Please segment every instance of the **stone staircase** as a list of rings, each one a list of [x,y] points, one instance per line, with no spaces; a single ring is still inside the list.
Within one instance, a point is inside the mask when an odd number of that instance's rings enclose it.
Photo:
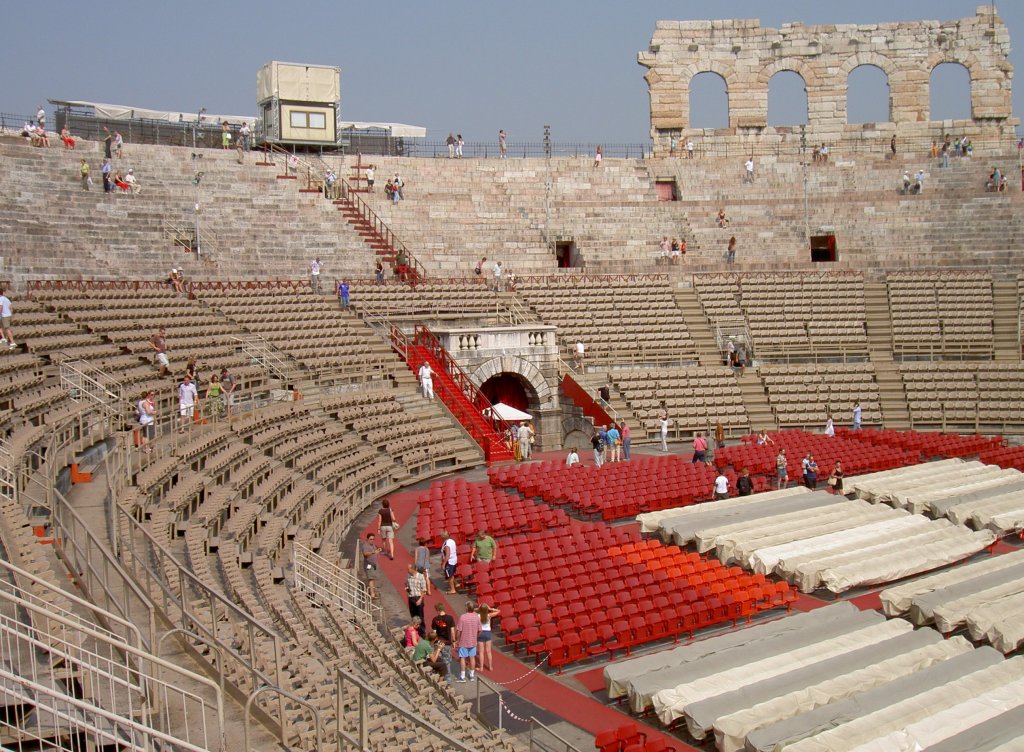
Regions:
[[[907,430],[912,428],[905,387],[897,365],[891,359],[874,361],[875,376],[879,394],[879,404],[884,428],[895,430]]]
[[[737,381],[750,422],[750,431],[758,431],[762,430],[774,431],[778,430],[778,422],[768,400],[767,392],[755,368],[747,368],[743,376],[737,376]]]
[[[1016,361],[1021,359],[1021,347],[1019,325],[1020,312],[1017,281],[994,281],[993,286],[994,310],[993,331],[994,359],[1000,361]]]
[[[714,336],[699,300],[694,287],[677,285],[675,291],[675,300],[677,305],[683,313],[683,317],[692,339],[696,345],[699,365],[704,366],[722,365],[722,354],[719,350]]]
[[[90,192],[82,191],[77,175],[79,159],[87,158],[97,176],[102,154],[96,145],[83,141],[74,152],[0,144],[0,180],[12,188],[0,197],[0,242],[5,250],[3,261],[16,287],[28,279],[97,279],[165,277],[172,266],[181,269],[189,279],[256,277],[304,277],[311,257],[319,255],[328,275],[372,277],[374,257],[357,233],[339,217],[335,207],[318,194],[298,193],[291,181],[278,181],[274,170],[255,168],[252,154],[246,164],[236,164],[234,152],[137,145],[127,146],[125,159],[115,161],[115,171],[133,167],[143,189],[139,195],[105,194],[97,183]],[[201,231],[218,238],[214,264],[200,260],[166,235],[167,225],[193,227],[197,197],[200,204]],[[194,167],[203,173],[198,193],[192,181]],[[203,155],[193,161],[192,153]]]
[[[870,359],[873,365],[879,393],[879,402],[884,428],[904,431],[912,427],[906,400],[906,393],[898,365],[893,360],[891,315],[886,283],[865,282],[865,303],[867,334]]]
[[[462,160],[384,157],[375,160],[379,185],[397,172],[404,178],[406,200],[389,203],[381,191],[361,195],[433,277],[466,276],[479,256],[502,260],[516,275],[554,272],[554,241],[574,241],[587,270],[653,272],[661,236],[689,238],[688,252],[680,272],[724,270],[723,251],[730,235],[738,238],[737,270],[812,270],[804,238],[805,228],[835,227],[840,260],[827,268],[857,268],[871,274],[895,268],[937,269],[967,266],[1016,274],[1024,241],[1024,201],[1020,192],[984,193],[983,186],[991,165],[1007,166],[1017,155],[955,160],[949,169],[937,169],[926,158],[902,154],[894,160],[862,154],[846,160],[837,144],[832,162],[807,167],[808,217],[804,218],[804,168],[794,158],[760,158],[754,184],[742,183],[742,166],[733,159],[647,160],[607,159],[596,169],[589,158]],[[0,180],[12,188],[0,198],[0,234],[5,262],[16,285],[29,278],[158,277],[177,266],[192,278],[303,277],[310,258],[319,255],[328,275],[369,279],[380,248],[365,241],[367,229],[351,226],[321,193],[297,191],[294,180],[279,180],[280,168],[257,167],[254,153],[240,166],[233,151],[129,144],[114,169],[134,167],[143,190],[138,196],[104,195],[97,185],[89,193],[81,191],[77,163],[84,155],[98,175],[100,145],[83,140],[74,152],[0,143]],[[167,240],[160,231],[164,223],[192,224],[198,199],[201,225],[219,239],[215,264],[206,264]],[[904,169],[914,172],[924,166],[928,173],[923,195],[903,195],[896,189]],[[659,201],[655,182],[668,174],[676,178],[680,201]],[[341,175],[350,175],[357,158],[326,157],[323,161]],[[728,229],[717,228],[718,208],[724,207],[732,223]],[[198,191],[191,181],[196,170],[204,173]]]
[[[872,362],[887,361],[892,362],[892,328],[887,286],[884,282],[869,282],[865,281],[865,307],[868,347]]]

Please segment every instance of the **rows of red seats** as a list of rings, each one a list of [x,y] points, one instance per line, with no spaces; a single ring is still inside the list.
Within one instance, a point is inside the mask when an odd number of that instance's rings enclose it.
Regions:
[[[550,461],[490,469],[489,478],[494,485],[514,487],[528,497],[538,497],[553,505],[565,505],[582,515],[599,515],[604,521],[634,516],[639,513],[683,506],[711,499],[713,495],[713,481],[718,472],[713,468],[676,455],[636,458],[628,462],[608,463],[601,467],[577,465],[567,469],[562,462]],[[736,473],[732,470],[725,472],[734,488]]]
[[[436,547],[442,544],[441,532],[447,530],[458,544],[474,539],[479,530],[485,530],[495,538],[517,533],[562,527],[569,524],[569,519],[565,512],[532,502],[483,483],[473,483],[460,478],[436,482],[417,498],[418,508],[416,538]]]
[[[675,748],[660,738],[648,741],[645,729],[634,723],[629,723],[598,733],[594,739],[595,749],[599,752],[675,752]]]
[[[720,561],[652,540],[640,540],[638,534],[608,527],[580,525],[570,529],[507,538],[503,541],[500,561],[490,564],[475,563],[472,574],[477,600],[502,610],[501,626],[507,644],[539,660],[545,655],[553,668],[590,657],[624,651],[628,656],[635,645],[681,636],[708,625],[748,618],[755,612],[791,603],[796,595],[785,582],[770,582],[762,575],[751,575],[736,567],[725,567]]]
[[[791,480],[798,481],[802,476],[802,460],[808,452],[812,454],[819,469],[819,478],[827,477],[837,460],[842,460],[845,475],[852,475],[881,471],[918,463],[921,459],[919,453],[887,446],[876,446],[838,435],[833,437],[801,431],[783,431],[770,435],[775,444],[757,445],[755,434],[742,437],[740,445],[725,448],[715,453],[715,463],[720,467],[732,466],[736,470],[749,469],[751,474],[772,477],[776,474],[776,458],[781,448],[785,448],[787,457],[787,471]]]
[[[1010,469],[1016,469],[1024,472],[1024,446],[1017,446],[1013,447],[1004,447],[990,450],[983,452],[979,455],[979,460],[987,464],[991,464]]]
[[[1006,444],[1001,436],[990,437],[929,432],[866,429],[855,431],[844,428],[837,430],[837,436],[852,438],[863,443],[878,446],[893,447],[920,454],[923,461],[934,458],[967,457],[1002,447]]]

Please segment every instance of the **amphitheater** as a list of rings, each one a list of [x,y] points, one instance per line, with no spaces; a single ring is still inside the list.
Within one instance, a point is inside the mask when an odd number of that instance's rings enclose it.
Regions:
[[[1013,176],[1019,156],[1010,101],[1009,33],[988,5],[973,17],[947,22],[763,29],[755,22],[660,22],[640,60],[651,92],[651,149],[643,158],[531,157],[449,159],[255,150],[247,153],[130,142],[114,168],[135,170],[141,193],[83,191],[77,165],[102,161],[102,142],[34,148],[15,135],[0,135],[0,244],[17,345],[0,354],[0,584],[2,633],[0,744],[4,749],[367,750],[1024,750],[1024,553],[1024,358],[1022,352],[1024,196],[1013,178],[1004,192],[984,189],[993,166]],[[468,683],[446,683],[402,649],[406,572],[419,539],[432,549],[428,619],[439,602],[457,617],[469,599],[497,607],[493,667]],[[811,163],[798,130],[768,127],[764,83],[777,70],[799,71],[809,85],[806,141],[830,143],[829,161]],[[892,122],[848,126],[837,81],[859,65],[878,65],[892,78]],[[922,81],[937,63],[958,61],[971,71],[971,119],[930,121]],[[730,127],[713,132],[690,128],[684,94],[692,75],[717,71],[730,85]],[[204,408],[188,423],[178,421],[177,385],[188,361],[197,362],[201,397],[211,375],[227,368],[237,383],[228,414]],[[357,539],[373,530],[384,498],[401,521],[395,556],[379,563],[381,597],[370,597]],[[596,467],[588,447],[596,426],[629,425],[631,457]],[[534,416],[533,458],[523,462],[491,404],[502,401]],[[460,594],[446,594],[437,558],[445,529],[459,545]],[[801,486],[802,458],[814,454],[823,480],[841,460],[846,476],[839,488]],[[941,167],[930,151],[947,133],[972,139],[973,151]],[[151,390],[157,397],[156,437],[145,452],[135,406]],[[755,494],[712,501],[716,475],[734,481],[748,469]],[[499,542],[499,559],[468,564],[472,539],[484,528]],[[695,435],[725,434],[707,464],[690,462]],[[172,377],[159,375],[149,338],[165,327]],[[393,173],[405,180],[403,201],[388,202],[379,187]],[[661,257],[663,235],[687,241],[679,264]],[[835,255],[811,257],[809,235],[833,237]],[[430,364],[437,400],[422,397],[416,371]],[[697,140],[697,159],[669,153],[675,138]],[[927,172],[925,191],[904,193],[901,175]],[[307,270],[314,257],[323,261],[324,291],[313,290]],[[729,367],[724,354],[737,345],[749,355],[746,369]],[[779,448],[792,483],[775,489]],[[329,199],[322,183],[327,169],[342,177]],[[166,282],[172,267],[186,276],[183,294]],[[754,154],[757,178],[743,182],[743,160]],[[504,263],[506,281],[495,290],[490,264]],[[346,308],[333,290],[342,279],[352,288]],[[729,236],[739,243],[735,263],[724,262]],[[668,415],[668,452],[662,452],[661,413]],[[378,174],[377,192],[366,190],[365,167]],[[572,445],[585,462],[564,467]]]

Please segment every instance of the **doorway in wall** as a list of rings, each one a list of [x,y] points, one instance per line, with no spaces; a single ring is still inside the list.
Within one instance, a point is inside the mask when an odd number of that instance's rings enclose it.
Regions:
[[[572,268],[582,266],[581,260],[574,240],[569,239],[567,240],[557,240],[555,243],[555,255],[558,268]]]

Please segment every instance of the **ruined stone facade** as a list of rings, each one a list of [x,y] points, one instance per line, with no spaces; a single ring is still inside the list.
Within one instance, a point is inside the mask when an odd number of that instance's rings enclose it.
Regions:
[[[706,71],[723,77],[728,93],[729,128],[714,130],[715,138],[736,138],[785,137],[788,130],[768,127],[768,83],[780,71],[793,71],[803,78],[807,92],[808,114],[807,134],[814,141],[840,142],[845,138],[932,138],[946,130],[978,140],[1011,139],[1016,121],[1012,116],[1012,68],[1008,59],[1010,44],[1008,30],[989,5],[979,6],[975,16],[953,21],[898,22],[863,25],[806,26],[801,23],[786,23],[780,29],[762,28],[757,20],[704,21],[658,21],[649,49],[638,54],[638,62],[645,67],[651,102],[651,133],[657,151],[665,154],[670,137],[699,138],[710,133],[690,128],[689,93],[691,78]],[[847,82],[850,72],[861,65],[874,65],[887,75],[890,91],[890,123],[847,124]],[[930,73],[940,63],[960,63],[970,72],[971,120],[937,122],[930,119]]]

